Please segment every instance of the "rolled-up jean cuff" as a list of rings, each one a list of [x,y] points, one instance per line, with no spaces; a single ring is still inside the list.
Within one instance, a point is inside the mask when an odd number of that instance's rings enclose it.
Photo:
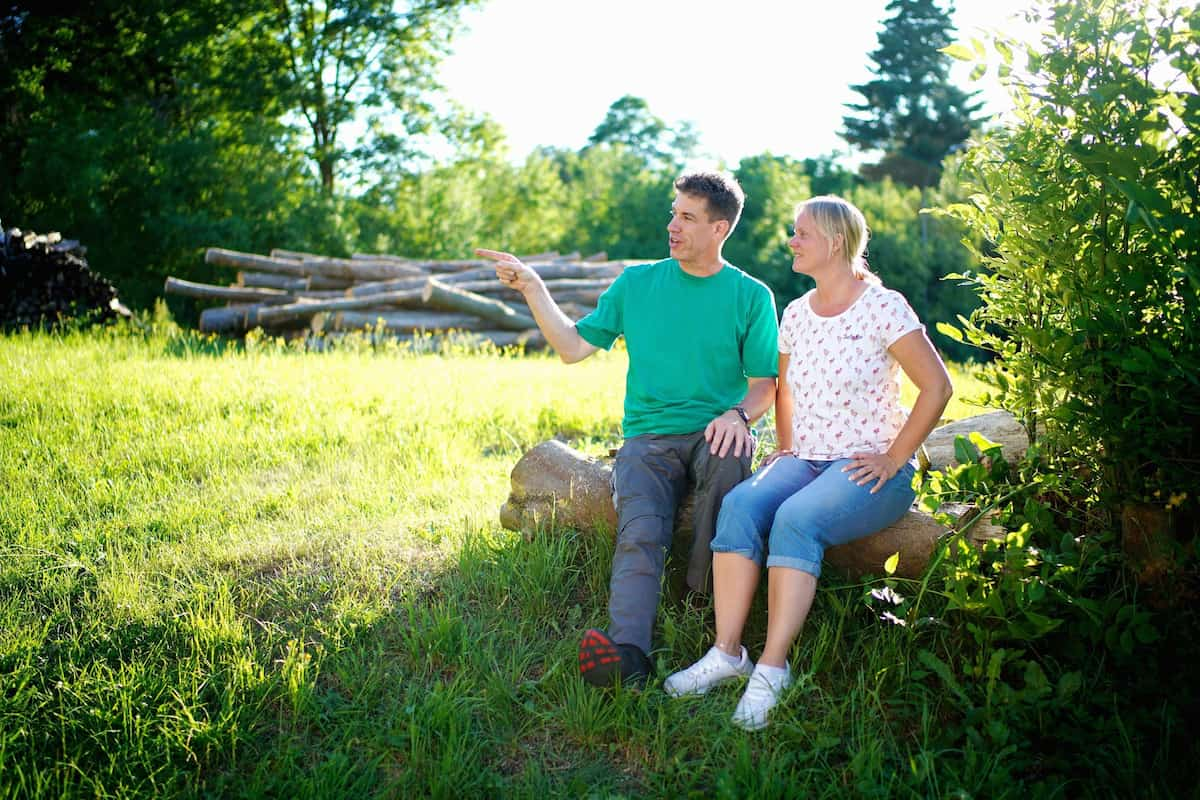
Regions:
[[[767,562],[767,567],[782,567],[800,570],[819,578],[821,573],[821,564],[810,560],[799,558],[773,555],[768,557]]]
[[[763,563],[765,553],[763,548],[752,549],[737,547],[724,547],[714,542],[711,548],[713,553],[730,553],[739,555],[753,561],[761,567]]]

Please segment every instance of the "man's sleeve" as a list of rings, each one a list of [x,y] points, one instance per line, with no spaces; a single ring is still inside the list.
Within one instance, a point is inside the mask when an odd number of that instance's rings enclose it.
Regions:
[[[624,313],[625,273],[621,273],[614,281],[600,296],[595,310],[576,322],[576,330],[585,341],[592,345],[606,350],[611,348],[617,337],[624,332]]]
[[[777,377],[778,369],[778,344],[779,332],[774,297],[770,289],[763,285],[760,291],[755,293],[748,314],[748,323],[742,349],[743,370],[747,377]]]

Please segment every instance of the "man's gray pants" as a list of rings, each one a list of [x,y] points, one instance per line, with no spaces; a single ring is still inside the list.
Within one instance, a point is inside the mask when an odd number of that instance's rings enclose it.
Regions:
[[[609,606],[611,623],[607,633],[614,642],[633,644],[649,655],[666,555],[672,544],[675,515],[690,486],[694,486],[694,533],[686,577],[689,588],[707,595],[711,590],[711,545],[723,495],[750,475],[751,453],[744,452],[740,457],[711,455],[702,431],[683,435],[641,435],[626,440],[617,455],[613,471],[614,502],[618,517],[618,534],[613,558]]]

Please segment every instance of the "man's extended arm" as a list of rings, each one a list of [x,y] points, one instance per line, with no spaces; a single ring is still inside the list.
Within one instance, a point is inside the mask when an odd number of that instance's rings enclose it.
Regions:
[[[484,249],[476,249],[476,255],[494,260],[497,277],[506,285],[522,294],[535,320],[546,339],[565,363],[575,363],[588,357],[598,349],[580,336],[574,324],[556,304],[541,278],[533,269],[509,253]]]

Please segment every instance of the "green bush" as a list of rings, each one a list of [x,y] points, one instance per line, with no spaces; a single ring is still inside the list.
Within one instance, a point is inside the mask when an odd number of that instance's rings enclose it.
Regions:
[[[968,275],[984,303],[963,325],[966,340],[999,356],[1002,366],[991,374],[997,402],[1019,414],[1066,468],[1084,471],[1111,509],[1121,502],[1150,502],[1160,508],[1195,507],[1196,486],[1200,484],[1200,235],[1199,150],[1200,100],[1193,88],[1200,79],[1200,11],[1142,0],[1112,0],[1096,3],[1055,3],[1045,13],[1051,25],[1037,50],[1027,49],[1022,65],[1017,44],[999,37],[993,41],[1017,108],[1012,123],[972,146],[963,159],[960,177],[971,199],[947,209],[990,243],[984,271]]]

